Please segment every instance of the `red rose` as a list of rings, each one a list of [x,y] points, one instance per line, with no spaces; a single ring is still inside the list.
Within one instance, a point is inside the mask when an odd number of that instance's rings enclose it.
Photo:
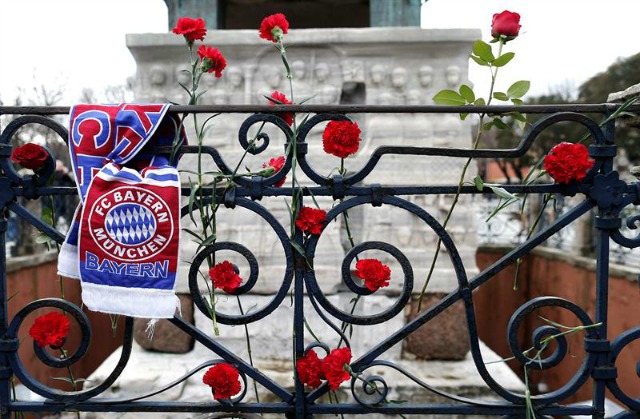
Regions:
[[[195,19],[187,17],[183,17],[178,19],[176,26],[172,30],[173,33],[184,36],[189,44],[191,44],[196,40],[203,40],[207,32],[206,28],[206,24],[204,20],[200,18]]]
[[[337,390],[342,382],[349,380],[351,377],[349,373],[345,368],[345,365],[349,365],[351,358],[351,350],[347,347],[332,350],[329,355],[326,356],[322,362],[322,371],[329,384],[330,390]]]
[[[356,275],[364,281],[365,287],[371,291],[376,291],[380,288],[389,286],[391,272],[389,266],[382,264],[378,259],[361,259],[356,264]]]
[[[268,16],[262,20],[259,31],[260,37],[267,40],[274,42],[280,42],[283,35],[288,33],[289,25],[288,21],[286,19],[285,15],[281,13],[279,13]]]
[[[215,289],[216,288],[221,289],[228,293],[233,292],[239,287],[242,282],[242,279],[235,270],[235,266],[230,262],[226,260],[217,264],[209,270],[209,275]]]
[[[318,357],[314,350],[309,350],[303,358],[299,359],[296,365],[298,376],[301,382],[312,388],[317,388],[322,384],[321,379],[323,378],[322,371],[322,362]]]
[[[493,15],[493,19],[491,27],[491,36],[496,39],[502,36],[506,37],[506,41],[511,40],[518,36],[521,25],[519,24],[520,18],[519,14],[505,10],[501,13]]]
[[[240,392],[241,388],[239,373],[235,367],[227,363],[219,363],[208,369],[204,375],[203,379],[203,383],[210,386],[212,389],[214,399],[229,399]]]
[[[303,206],[299,212],[295,223],[298,228],[305,232],[318,235],[320,234],[323,226],[326,221],[326,213],[324,210]]]
[[[24,145],[16,148],[12,152],[10,159],[14,162],[20,164],[22,167],[36,171],[44,167],[49,155],[45,148],[39,145],[31,143],[28,143]]]
[[[567,184],[573,181],[577,181],[581,180],[585,177],[588,170],[592,168],[594,164],[594,160],[590,160],[588,150],[585,145],[562,142],[552,148],[550,152],[544,159],[543,167],[557,183]]]
[[[286,95],[275,90],[270,96],[269,105],[292,104],[286,97]],[[278,115],[290,126],[293,124],[294,114],[289,112],[283,112]]]
[[[210,46],[201,45],[198,50],[197,53],[202,61],[201,65],[202,71],[210,73],[215,72],[215,77],[219,79],[222,75],[222,70],[226,67],[227,63],[226,60],[220,51],[216,48],[208,47]]]
[[[29,334],[36,342],[39,347],[44,347],[48,345],[54,348],[58,348],[62,346],[70,328],[69,321],[67,317],[57,312],[53,312],[37,317],[29,330]]]
[[[357,124],[349,121],[330,121],[325,128],[322,138],[323,138],[323,148],[325,152],[341,158],[345,158],[352,154],[357,153],[361,139],[359,135],[361,132]]]
[[[285,163],[285,156],[280,156],[276,158],[271,158],[268,163],[263,163],[263,168],[272,168],[272,173],[267,175],[270,176],[280,171],[283,167]],[[286,176],[279,181],[274,184],[275,187],[279,187],[283,185],[286,180]]]

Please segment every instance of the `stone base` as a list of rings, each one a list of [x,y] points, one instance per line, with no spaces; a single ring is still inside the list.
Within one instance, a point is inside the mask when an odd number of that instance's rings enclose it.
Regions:
[[[464,359],[470,348],[468,337],[468,330],[463,302],[459,301],[450,307],[414,332],[405,339],[403,348],[405,357],[411,355],[424,360],[459,360]],[[448,294],[442,293],[427,293],[424,297],[420,312],[424,312],[430,307],[438,302]],[[407,317],[407,324],[418,316],[418,298],[414,298],[409,307],[409,313]]]
[[[181,354],[186,353],[192,350],[194,345],[194,339],[190,336],[183,332],[167,320],[163,319],[159,320],[155,325],[153,334],[151,338],[147,330],[150,319],[138,318],[134,320],[134,340],[143,348],[152,351]],[[183,319],[190,323],[194,324],[194,307],[192,297],[188,294],[178,294],[181,305],[181,314]]]

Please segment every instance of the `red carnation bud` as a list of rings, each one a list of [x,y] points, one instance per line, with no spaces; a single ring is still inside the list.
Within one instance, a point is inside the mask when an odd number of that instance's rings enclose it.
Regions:
[[[359,144],[361,140],[360,135],[361,131],[356,123],[349,121],[330,121],[325,128],[322,138],[324,151],[328,153],[341,158],[345,158],[357,152],[359,148]]]
[[[63,345],[70,328],[69,320],[66,316],[57,312],[52,312],[36,318],[33,324],[29,330],[29,335],[35,340],[36,344],[40,347],[50,346],[57,349]]]
[[[236,291],[243,281],[236,271],[236,267],[229,261],[226,260],[217,264],[209,270],[209,274],[210,278],[213,283],[214,288],[221,289],[226,292],[229,293]]]
[[[329,355],[326,356],[322,362],[322,371],[328,383],[331,390],[337,390],[342,382],[349,380],[351,376],[346,367],[348,367],[350,363],[352,354],[350,349],[347,347],[332,350]]]
[[[220,51],[216,48],[208,47],[210,46],[201,45],[197,52],[202,61],[201,65],[202,71],[210,73],[215,72],[215,77],[219,79],[222,75],[222,72],[227,64],[226,60]]]
[[[594,164],[594,160],[589,159],[589,155],[587,147],[582,144],[575,144],[566,142],[562,142],[552,148],[548,155],[544,157],[543,167],[556,182],[563,184],[567,184],[573,181],[579,181],[583,179]]]
[[[203,383],[210,386],[212,390],[213,396],[216,400],[225,399],[229,399],[240,392],[241,386],[238,369],[227,363],[219,363],[208,369],[203,378]]]
[[[207,33],[205,21],[201,18],[194,19],[189,17],[183,17],[178,19],[176,26],[172,30],[173,33],[184,36],[190,46],[196,40],[203,40]]]
[[[286,19],[285,15],[281,13],[277,13],[264,18],[260,25],[259,34],[261,38],[274,42],[281,42],[283,35],[288,33],[289,25],[288,21]]]
[[[303,206],[300,210],[297,217],[296,222],[296,226],[301,230],[308,233],[313,234],[319,235],[321,232],[325,222],[326,222],[326,212],[323,210],[310,207]]]
[[[357,276],[364,281],[364,285],[371,291],[376,291],[380,288],[389,286],[391,272],[389,266],[382,264],[378,259],[360,259],[356,264],[356,276]]]

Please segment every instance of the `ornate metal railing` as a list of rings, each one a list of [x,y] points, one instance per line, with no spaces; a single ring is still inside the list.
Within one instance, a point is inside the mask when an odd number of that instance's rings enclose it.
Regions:
[[[617,105],[600,105],[517,106],[519,112],[547,114],[526,131],[516,148],[502,150],[427,147],[375,144],[359,170],[344,175],[333,173],[329,176],[317,172],[308,160],[312,148],[306,139],[313,127],[330,119],[344,119],[344,114],[475,113],[508,113],[516,108],[508,106],[479,107],[433,106],[411,107],[334,106],[287,106],[285,111],[312,115],[298,130],[297,149],[281,143],[289,153],[284,170],[290,172],[293,153],[297,156],[298,169],[309,179],[301,191],[305,202],[329,196],[334,203],[326,218],[334,221],[347,211],[366,206],[396,208],[409,213],[441,241],[456,283],[441,300],[356,354],[349,367],[354,375],[348,390],[351,401],[330,404],[324,397],[330,390],[326,383],[310,391],[297,379],[292,386],[280,383],[228,349],[223,342],[177,316],[169,321],[209,350],[212,359],[171,383],[158,383],[159,391],[119,401],[100,396],[117,380],[129,361],[133,338],[133,319],[127,317],[119,362],[105,381],[80,391],[63,391],[38,382],[25,369],[18,354],[19,346],[31,344],[20,339],[26,328],[25,317],[43,307],[62,309],[78,324],[82,336],[78,350],[61,359],[34,344],[35,356],[45,365],[64,370],[84,356],[92,336],[91,325],[82,308],[62,299],[47,298],[28,304],[8,319],[5,241],[8,212],[15,213],[60,244],[65,237],[19,204],[17,198],[37,199],[44,196],[76,194],[75,188],[47,186],[47,179],[53,171],[33,177],[18,174],[9,159],[12,152],[12,140],[18,129],[28,124],[46,125],[67,141],[68,130],[49,116],[68,113],[69,108],[0,107],[0,115],[17,115],[3,130],[0,137],[0,296],[0,410],[3,418],[19,412],[233,412],[240,417],[258,413],[303,417],[318,414],[434,414],[527,416],[527,412],[542,416],[586,415],[603,418],[606,389],[629,411],[616,417],[636,417],[640,412],[640,401],[624,391],[618,383],[616,361],[621,352],[640,337],[640,324],[609,340],[608,335],[608,273],[610,241],[626,248],[640,248],[640,236],[628,237],[621,234],[622,225],[634,229],[640,215],[631,213],[624,221],[620,216],[627,207],[640,204],[640,182],[623,183],[612,165],[616,151],[613,119],[600,126],[599,122],[616,111]],[[482,193],[473,185],[429,185],[430,179],[415,179],[415,185],[367,184],[367,178],[385,156],[417,159],[432,156],[462,159],[522,157],[544,129],[563,120],[583,125],[591,135],[589,153],[596,163],[582,182],[565,185],[548,182],[503,186],[511,194],[554,194],[582,197],[577,204],[481,272],[463,264],[455,235],[444,228],[436,216],[407,197]],[[574,302],[548,295],[528,301],[513,313],[505,336],[520,369],[543,370],[556,366],[569,356],[562,326],[549,324],[536,329],[526,343],[518,339],[519,326],[529,314],[546,307],[569,311],[583,328],[584,358],[578,370],[564,385],[546,393],[532,395],[507,389],[489,373],[480,345],[473,291],[594,208],[597,212],[594,224],[597,247],[595,312],[592,316]],[[372,293],[351,278],[350,266],[360,253],[373,250],[387,253],[400,265],[404,280],[393,296],[396,301],[380,313],[364,315],[339,309],[325,294],[316,277],[313,267],[321,235],[304,236],[297,228],[290,239],[288,228],[265,208],[265,201],[292,197],[291,186],[273,187],[274,180],[257,176],[235,179],[232,187],[205,190],[203,205],[215,200],[229,208],[246,208],[264,221],[275,234],[284,254],[284,275],[267,305],[240,315],[216,313],[220,324],[247,325],[267,317],[282,305],[293,305],[291,377],[295,375],[294,364],[310,347],[327,351],[329,347],[311,338],[306,324],[308,308],[340,338],[338,345],[349,344],[348,326],[383,324],[402,312],[425,279],[414,277],[412,264],[398,247],[382,241],[364,241],[354,246],[342,259],[334,261],[342,276],[339,280],[355,295],[363,298]],[[456,303],[464,305],[471,354],[476,370],[493,394],[492,400],[471,399],[436,388],[418,377],[420,371],[410,371],[384,357],[394,347]],[[244,387],[238,396],[228,401],[186,402],[159,401],[156,395],[222,359],[239,369]],[[239,145],[248,149],[247,132],[254,124],[271,124],[291,139],[292,131],[273,112],[285,110],[282,106],[173,106],[171,113],[251,113],[239,128]],[[240,296],[249,293],[259,279],[257,258],[240,243],[218,241],[201,249],[191,262],[190,281],[193,301],[207,318],[212,315],[197,286],[198,267],[209,255],[224,249],[242,254],[249,262],[252,277],[237,291]],[[426,393],[440,396],[443,403],[388,401],[394,384],[370,372],[384,368],[395,369]],[[46,399],[42,402],[15,401],[10,387],[14,376],[26,387]],[[232,167],[215,147],[202,147],[211,168],[230,175]],[[562,404],[589,380],[593,385],[592,405]],[[250,379],[273,397],[263,403],[250,399]],[[555,335],[555,347],[533,357],[529,345],[540,350],[542,340]],[[262,135],[259,146],[248,151],[255,155],[274,147],[275,139]],[[182,146],[182,154],[198,153],[198,146]],[[432,255],[436,244],[420,250],[425,255]],[[191,189],[184,185],[183,197],[190,197]],[[186,204],[181,213],[186,220],[190,213]],[[40,281],[54,281],[58,278],[41,278]]]

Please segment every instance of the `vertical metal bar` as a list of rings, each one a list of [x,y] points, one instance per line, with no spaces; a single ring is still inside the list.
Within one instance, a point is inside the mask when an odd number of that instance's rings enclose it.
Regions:
[[[596,283],[595,322],[603,324],[598,329],[600,339],[607,339],[608,301],[610,234],[610,230],[611,226],[606,225],[607,215],[605,211],[601,209],[595,219],[594,225],[597,231],[595,235],[596,239]],[[606,380],[596,375],[594,381],[592,393],[594,411],[593,418],[604,418]],[[603,126],[603,132],[607,143],[614,144],[615,126],[615,121],[612,120]],[[607,367],[608,359],[608,353],[598,353],[597,355],[595,368],[603,367]],[[605,174],[613,170],[613,158],[608,158],[603,167]]]
[[[596,284],[595,323],[603,323],[598,329],[601,339],[607,339],[608,299],[609,252],[609,230],[600,227],[597,234],[596,267]],[[593,418],[604,418],[604,410],[606,382],[604,379],[595,376],[593,388],[593,406],[595,410]],[[602,354],[597,354],[596,364],[595,368],[606,366],[607,360],[607,353]]]
[[[8,326],[7,288],[6,261],[6,242],[5,235],[8,225],[5,207],[0,208],[0,307],[0,340],[6,339],[6,334]],[[0,350],[0,417],[5,418],[10,418],[10,381],[13,374],[9,365],[7,353]]]
[[[296,363],[293,367],[295,380],[295,418],[306,418],[306,400],[304,390],[304,385],[297,377],[297,371],[296,369],[297,361],[303,356],[304,350],[304,277],[306,269],[307,260],[303,257],[294,249],[294,265],[295,269],[294,290],[294,322],[293,326],[294,336],[294,359]],[[294,241],[298,244],[300,248],[304,248],[304,243],[302,231],[295,225],[295,234]],[[302,196],[300,196],[298,206],[302,209]]]

